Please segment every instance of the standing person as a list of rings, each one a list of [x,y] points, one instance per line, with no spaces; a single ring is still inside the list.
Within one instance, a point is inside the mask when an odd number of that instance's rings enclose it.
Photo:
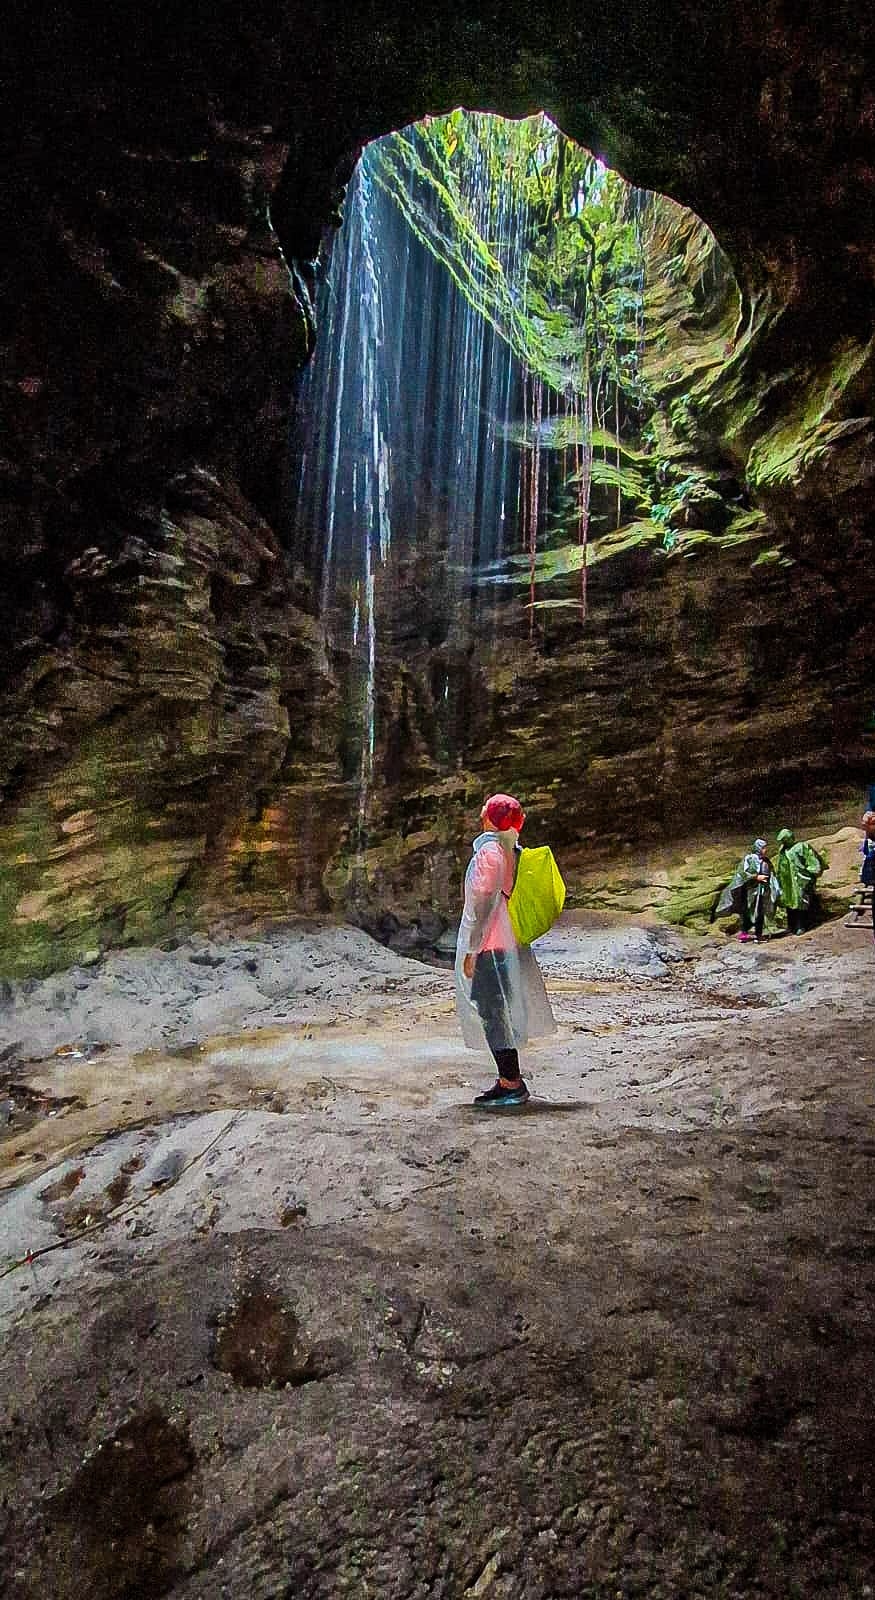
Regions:
[[[733,912],[739,916],[742,926],[737,938],[744,942],[754,938],[761,943],[764,931],[774,932],[774,917],[780,894],[780,886],[767,853],[766,839],[758,838],[754,841],[753,849],[744,856],[732,879],[720,896],[714,915],[718,916]]]
[[[802,934],[808,926],[813,902],[816,879],[824,869],[824,862],[809,843],[795,840],[793,830],[781,829],[776,836],[778,851],[775,864],[775,872],[780,886],[782,906],[786,909],[788,928],[791,934]]]
[[[860,850],[863,857],[860,870],[860,880],[863,885],[872,888],[872,912],[873,940],[875,940],[875,811],[867,810],[861,819],[864,830],[864,837]]]
[[[504,1109],[525,1105],[530,1093],[521,1075],[518,1047],[534,1035],[555,1031],[555,1023],[537,963],[530,947],[517,944],[507,908],[515,877],[515,853],[525,816],[517,798],[498,793],[487,800],[480,813],[483,830],[473,841],[473,856],[465,874],[463,912],[458,938],[455,973],[457,1006],[464,1040],[468,1048],[481,1049],[486,1045],[494,1057],[498,1075],[493,1087],[476,1096],[474,1104],[484,1109]]]

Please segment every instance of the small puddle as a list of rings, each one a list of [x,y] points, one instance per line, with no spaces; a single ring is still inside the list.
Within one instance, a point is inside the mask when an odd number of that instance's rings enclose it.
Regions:
[[[280,1045],[310,1040],[329,1032],[339,1034],[345,1031],[361,1031],[350,1024],[344,1027],[336,1017],[330,1016],[264,1028],[256,1028],[237,1033],[223,1033],[209,1036],[204,1040],[184,1041],[177,1045],[139,1052],[132,1059],[139,1064],[165,1060],[181,1060],[197,1061],[208,1055],[227,1050],[231,1051],[244,1049],[248,1052],[264,1050]]]
[[[240,1387],[302,1386],[327,1375],[313,1348],[304,1343],[299,1322],[292,1308],[278,1296],[258,1285],[251,1285],[219,1315],[213,1344],[212,1362],[217,1369],[228,1373]]]

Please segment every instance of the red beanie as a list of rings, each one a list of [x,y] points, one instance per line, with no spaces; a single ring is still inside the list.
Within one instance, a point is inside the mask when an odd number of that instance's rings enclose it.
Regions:
[[[496,831],[505,831],[512,828],[518,831],[523,827],[524,813],[518,800],[506,794],[499,793],[492,796],[485,803],[482,814],[485,821]]]

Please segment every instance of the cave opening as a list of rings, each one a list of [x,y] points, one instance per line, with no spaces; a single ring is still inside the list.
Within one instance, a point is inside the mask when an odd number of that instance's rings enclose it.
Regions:
[[[341,668],[346,704],[342,773],[356,793],[353,858],[363,869],[371,807],[381,794],[461,772],[504,724],[504,754],[513,763],[520,734],[507,731],[508,643],[517,675],[576,648],[587,625],[592,573],[597,573],[596,605],[622,615],[626,590],[705,542],[736,541],[758,525],[727,462],[715,462],[696,434],[693,389],[722,370],[738,335],[742,303],[732,268],[711,231],[694,214],[665,197],[631,185],[542,114],[518,120],[459,109],[408,126],[365,145],[346,192],[341,227],[323,246],[316,312],[317,348],[298,385],[292,437],[293,559]],[[673,320],[685,330],[684,348],[666,332]]]

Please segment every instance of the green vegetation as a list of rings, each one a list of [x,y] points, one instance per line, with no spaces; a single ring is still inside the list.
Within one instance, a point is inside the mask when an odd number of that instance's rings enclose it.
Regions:
[[[641,335],[643,269],[639,213],[647,200],[588,152],[573,144],[544,115],[515,122],[458,109],[446,117],[432,118],[381,141],[378,179],[401,210],[413,232],[443,264],[468,300],[514,350],[527,373],[564,398],[592,389],[596,425],[604,429],[617,390],[628,404],[645,401],[638,354]]]
[[[654,404],[642,374],[644,258],[641,221],[648,200],[588,152],[574,145],[544,115],[514,122],[460,110],[410,127],[381,142],[377,179],[398,206],[415,235],[443,265],[469,303],[513,350],[523,370],[522,416],[510,433],[522,452],[520,543],[534,555],[540,538],[553,545],[574,538],[586,549],[591,521],[616,526],[648,505],[652,496],[645,479],[649,456],[638,447],[639,434]],[[555,492],[546,517],[540,490],[544,452],[558,459],[562,493]]]
[[[712,234],[696,217],[662,197],[633,189],[589,152],[574,145],[543,115],[515,122],[461,110],[412,126],[380,142],[375,179],[392,198],[417,238],[445,268],[466,300],[512,349],[524,373],[522,405],[506,433],[521,452],[518,543],[507,580],[530,586],[529,606],[576,603],[535,597],[537,583],[578,573],[581,611],[585,614],[587,569],[636,545],[650,548],[654,559],[686,557],[768,537],[764,516],[746,504],[744,486],[719,466],[706,424],[716,386],[734,393],[741,380],[732,375],[742,346],[739,294],[729,265]],[[781,548],[757,556],[759,564],[790,561]]]
[[[852,387],[857,376],[872,358],[874,340],[865,346],[850,342],[839,350],[828,367],[812,374],[804,392],[792,396],[792,410],[782,416],[754,444],[749,456],[748,477],[753,487],[766,490],[798,485],[812,471],[823,467],[838,446],[843,447],[852,439],[867,432],[871,419],[867,416],[836,419],[834,409]]]

